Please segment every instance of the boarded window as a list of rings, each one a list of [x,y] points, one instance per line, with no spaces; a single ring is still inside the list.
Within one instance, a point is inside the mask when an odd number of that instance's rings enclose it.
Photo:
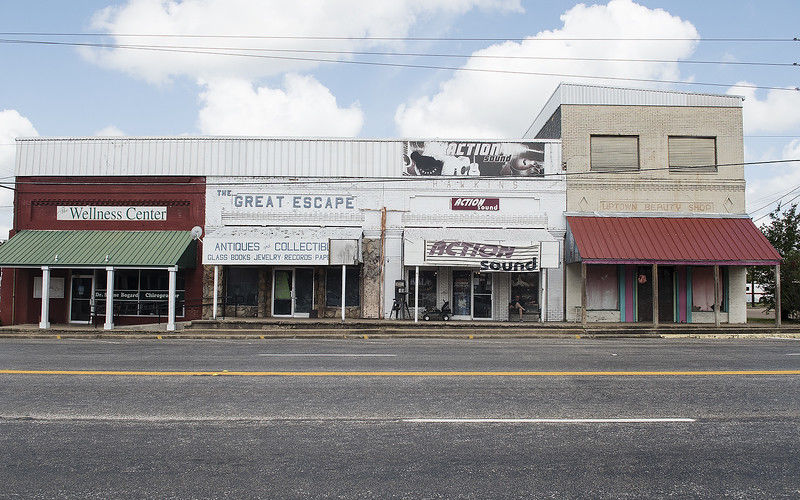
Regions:
[[[619,286],[616,265],[587,265],[587,279],[586,283],[587,301],[587,309],[592,310],[619,310]]]
[[[668,154],[669,168],[672,170],[678,170],[708,172],[716,172],[716,139],[712,137],[668,137]]]
[[[591,136],[590,141],[590,170],[603,171],[639,170],[639,140],[638,136]]]

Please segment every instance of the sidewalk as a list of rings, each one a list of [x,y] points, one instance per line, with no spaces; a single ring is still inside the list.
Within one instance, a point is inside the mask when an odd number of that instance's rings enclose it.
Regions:
[[[223,320],[198,320],[178,324],[176,331],[167,332],[165,324],[119,326],[109,331],[90,326],[78,325],[53,325],[49,330],[42,330],[35,324],[0,327],[0,338],[131,338],[238,339],[297,338],[516,338],[524,337],[535,338],[720,338],[781,337],[800,338],[800,324],[783,325],[779,330],[774,324],[762,322],[740,325],[663,324],[655,327],[651,324],[623,323],[589,324],[585,329],[578,323],[499,322],[467,321],[430,322],[407,320],[351,319],[343,321],[339,319],[283,319],[261,318],[232,318]]]

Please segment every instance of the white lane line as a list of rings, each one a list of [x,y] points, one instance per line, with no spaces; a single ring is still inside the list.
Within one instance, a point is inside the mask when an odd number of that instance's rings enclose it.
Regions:
[[[342,354],[334,353],[258,353],[257,356],[276,357],[396,357],[396,354],[370,354],[340,353]]]
[[[687,423],[696,422],[696,419],[688,418],[414,418],[412,419],[403,419],[402,422],[413,423],[564,423],[571,424],[594,423],[678,423],[684,422]]]
[[[792,356],[800,356],[800,353],[788,353],[785,355]]]

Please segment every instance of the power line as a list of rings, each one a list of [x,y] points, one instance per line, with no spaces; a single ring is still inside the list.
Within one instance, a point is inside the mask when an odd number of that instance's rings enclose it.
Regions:
[[[440,53],[369,51],[274,48],[183,45],[151,45],[111,44],[80,42],[63,42],[35,40],[0,39],[0,43],[17,44],[31,44],[85,46],[103,48],[152,49],[173,49],[243,51],[254,52],[299,53],[345,55],[360,55],[402,57],[456,58],[516,60],[586,61],[609,62],[668,63],[714,65],[735,65],[758,66],[787,67],[800,67],[800,63],[794,62],[725,61],[723,60],[653,59],[578,57],[533,56],[523,55],[456,54]]]
[[[485,41],[586,41],[594,42],[601,41],[671,41],[724,42],[773,43],[796,42],[800,41],[799,37],[752,37],[748,38],[740,37],[703,38],[697,37],[539,37],[535,38],[529,37],[514,38],[510,37],[393,37],[367,36],[333,36],[311,35],[255,35],[209,34],[145,33],[111,33],[91,32],[77,33],[55,32],[0,32],[0,36],[42,36],[75,37],[79,36],[118,37],[123,37],[206,38],[235,39],[315,40],[386,41],[440,41],[444,42]]]
[[[129,50],[144,50],[162,52],[216,55],[268,59],[360,65],[386,67],[395,67],[470,72],[498,74],[508,74],[530,76],[548,76],[564,78],[573,78],[601,80],[628,81],[632,82],[721,87],[732,87],[786,91],[800,91],[800,87],[789,88],[785,87],[752,85],[748,84],[737,84],[688,81],[606,76],[584,75],[577,74],[491,69],[400,63],[396,63],[315,58],[309,57],[281,56],[258,54],[246,54],[200,50],[172,49],[111,44],[95,44],[64,42],[52,42],[36,41],[40,43],[49,45],[96,46]]]

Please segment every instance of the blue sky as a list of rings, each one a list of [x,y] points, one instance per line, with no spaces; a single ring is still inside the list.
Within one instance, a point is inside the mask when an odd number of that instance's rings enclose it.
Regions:
[[[59,46],[0,43],[0,169],[8,176],[13,164],[13,136],[170,135],[193,134],[394,137],[519,137],[561,78],[306,62],[211,55],[192,55],[148,51],[96,50]],[[107,37],[0,36],[7,39],[154,44],[261,48],[434,53],[504,56],[539,56],[719,61],[800,62],[800,43],[713,42],[709,38],[791,38],[799,35],[800,3],[795,0],[757,1],[608,0],[583,4],[565,1],[531,2],[516,0],[396,0],[391,2],[230,0],[63,1],[1,2],[0,32],[109,33]],[[596,62],[494,59],[324,55],[369,61],[550,72],[720,83],[722,87],[647,84],[610,80],[585,81],[632,87],[646,86],[715,93],[746,93],[745,110],[746,159],[800,158],[800,92],[730,89],[736,82],[779,87],[800,85],[800,68],[686,63]],[[199,34],[255,34],[526,39],[548,31],[550,37],[657,37],[686,39],[674,42],[408,41],[403,42],[291,40],[120,38],[120,34],[166,33]],[[800,164],[747,168],[749,209],[755,209],[800,184]],[[7,194],[0,205],[10,205]]]

